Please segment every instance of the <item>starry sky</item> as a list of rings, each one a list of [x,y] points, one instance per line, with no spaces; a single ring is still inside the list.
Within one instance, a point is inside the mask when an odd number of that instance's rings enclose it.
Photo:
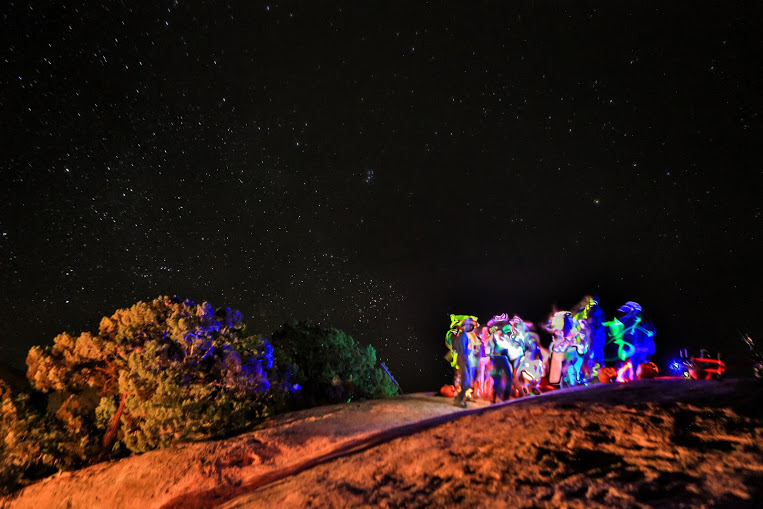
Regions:
[[[505,311],[539,322],[556,306],[568,309],[586,294],[597,294],[608,318],[627,300],[637,300],[657,329],[658,362],[667,362],[682,346],[742,355],[738,329],[760,338],[763,162],[761,155],[761,10],[759,2],[369,2],[15,1],[0,6],[0,319],[3,324],[0,360],[21,366],[30,345],[49,344],[58,332],[95,330],[101,317],[137,301],[168,294],[240,309],[250,328],[267,334],[290,318],[343,328],[363,343],[371,342],[405,390],[433,390],[450,379],[443,342],[451,313],[477,314],[483,321]]]

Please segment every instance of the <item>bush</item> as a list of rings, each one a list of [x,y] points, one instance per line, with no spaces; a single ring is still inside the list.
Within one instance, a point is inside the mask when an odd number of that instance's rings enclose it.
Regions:
[[[343,331],[335,328],[326,328],[303,322],[289,322],[272,334],[271,340],[275,350],[275,357],[278,368],[277,381],[292,389],[288,403],[293,408],[302,408],[324,404],[344,402],[355,399],[388,397],[397,394],[397,388],[380,368],[376,366],[376,351],[371,345],[363,347]]]
[[[53,345],[45,348],[33,347],[27,356],[28,376],[34,387],[43,392],[62,390],[68,397],[55,414],[55,429],[62,435],[61,446],[51,451],[60,465],[77,465],[89,460],[117,455],[125,451],[141,452],[182,441],[222,436],[240,430],[271,412],[272,396],[267,371],[273,368],[273,350],[265,338],[244,335],[240,313],[228,308],[214,309],[208,302],[199,305],[176,298],[160,297],[149,303],[140,302],[128,309],[117,310],[111,317],[103,317],[97,335],[85,332],[76,337],[65,333],[55,337]],[[86,396],[95,392],[99,395],[91,402]]]
[[[25,428],[19,410],[19,406],[13,398],[9,387],[4,381],[0,380],[0,435],[1,439],[0,444],[0,494],[7,493],[16,487],[20,478],[29,465],[29,459],[34,455],[34,451],[27,451],[25,446]]]
[[[230,435],[288,405],[294,408],[395,395],[397,389],[376,363],[376,352],[372,346],[362,347],[341,330],[296,322],[281,327],[273,336],[279,351],[275,352],[266,338],[247,332],[237,311],[162,296],[148,303],[140,302],[102,319],[97,333],[59,334],[49,347],[33,347],[27,356],[28,376],[34,391],[13,396],[7,383],[0,381],[0,493],[16,489],[23,479],[32,479],[61,470],[75,469],[92,462],[168,446],[178,442]]]
[[[8,384],[0,379],[0,494],[6,494],[21,486],[22,477],[35,478],[52,473],[56,470],[51,467],[55,461],[54,457],[46,452],[56,446],[57,435],[43,413],[37,410],[31,402],[29,394],[24,393],[13,395]]]

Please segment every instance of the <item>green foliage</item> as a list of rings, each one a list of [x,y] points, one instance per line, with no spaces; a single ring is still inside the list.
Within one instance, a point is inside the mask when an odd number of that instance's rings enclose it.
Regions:
[[[33,478],[50,473],[55,470],[50,468],[55,462],[55,457],[48,452],[55,448],[59,437],[42,412],[37,411],[31,402],[28,394],[24,393],[13,395],[9,387],[4,381],[0,379],[0,494],[7,494],[20,486],[22,477]]]
[[[25,443],[26,432],[22,417],[19,410],[19,402],[13,400],[9,386],[0,379],[0,494],[4,494],[16,487],[20,478],[29,465],[31,457],[35,455],[34,444]]]
[[[184,441],[224,436],[238,431],[288,405],[300,407],[395,395],[397,388],[377,365],[374,347],[363,347],[341,330],[296,322],[284,326],[273,335],[279,364],[274,365],[274,351],[267,339],[247,332],[237,311],[216,309],[207,303],[199,304],[161,296],[149,303],[141,302],[102,319],[97,333],[59,334],[50,346],[32,348],[27,356],[28,378],[34,390],[52,394],[47,399],[39,392],[13,396],[7,384],[0,382],[0,490],[11,491],[23,481],[61,470],[74,469],[93,462],[135,452],[142,452]]]
[[[363,347],[343,331],[333,328],[326,328],[302,322],[290,322],[272,334],[271,340],[275,350],[275,357],[278,368],[278,381],[296,388],[291,397],[289,403],[292,407],[307,407],[323,404],[345,402],[351,399],[361,399],[387,397],[397,394],[397,389],[381,368],[376,366],[376,351],[371,345]]]
[[[254,420],[271,413],[274,397],[270,390],[267,370],[272,369],[272,349],[266,339],[255,336],[245,336],[240,314],[228,308],[215,310],[208,302],[199,305],[175,298],[161,297],[149,303],[141,302],[102,319],[97,334],[83,333],[76,337],[66,333],[56,336],[53,346],[32,348],[27,356],[28,377],[35,388],[41,391],[64,391],[69,396],[52,419],[52,428],[61,441],[52,453],[59,467],[78,465],[86,461],[115,455],[124,451],[141,452],[182,441],[222,436],[242,429]],[[98,393],[98,398],[85,397],[94,391]]]

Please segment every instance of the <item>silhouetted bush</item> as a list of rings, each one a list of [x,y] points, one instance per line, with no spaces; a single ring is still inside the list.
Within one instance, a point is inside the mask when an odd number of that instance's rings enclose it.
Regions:
[[[279,383],[290,386],[292,390],[287,404],[293,408],[302,408],[324,404],[344,402],[354,399],[364,399],[388,397],[397,393],[396,387],[377,364],[375,349],[370,345],[363,347],[343,331],[335,328],[326,328],[303,322],[289,322],[272,334],[271,339],[274,349]]]

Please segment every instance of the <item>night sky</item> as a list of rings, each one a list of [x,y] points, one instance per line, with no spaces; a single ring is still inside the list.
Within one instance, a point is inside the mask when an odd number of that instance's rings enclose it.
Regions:
[[[761,2],[579,2],[210,2],[13,1],[0,7],[0,322],[0,361],[21,366],[31,344],[49,344],[58,332],[95,331],[103,314],[166,294],[240,309],[249,328],[268,334],[290,318],[343,328],[360,341],[372,343],[405,390],[433,390],[449,380],[444,341],[450,313],[476,314],[484,324],[494,313],[516,313],[528,320],[543,321],[554,305],[568,309],[586,294],[597,294],[609,319],[627,299],[639,302],[657,330],[658,361],[664,363],[682,347],[725,352],[731,359],[745,352],[738,329],[763,340],[761,284],[763,161],[761,154]]]

